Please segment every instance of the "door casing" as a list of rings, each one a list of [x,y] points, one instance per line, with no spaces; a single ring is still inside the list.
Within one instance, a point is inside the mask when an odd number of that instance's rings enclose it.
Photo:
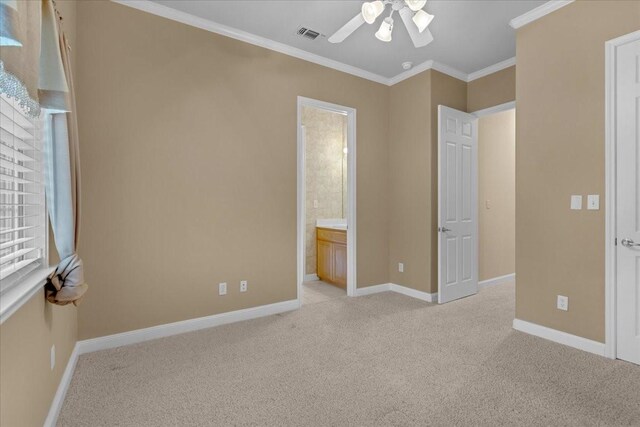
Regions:
[[[356,296],[357,285],[356,230],[356,130],[356,109],[309,98],[298,96],[297,101],[297,280],[297,297],[298,305],[301,306],[302,302],[303,285],[305,273],[305,233],[306,217],[305,166],[305,148],[304,133],[302,125],[302,106],[311,107],[346,115],[347,119],[347,242],[347,296]]]

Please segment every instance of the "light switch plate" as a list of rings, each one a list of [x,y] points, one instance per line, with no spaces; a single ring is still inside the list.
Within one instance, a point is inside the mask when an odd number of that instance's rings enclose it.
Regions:
[[[580,195],[572,195],[571,198],[571,210],[581,210],[582,208],[582,196]]]
[[[599,195],[588,195],[587,205],[587,209],[590,210],[599,210]]]
[[[221,283],[219,283],[219,294],[220,296],[228,294],[227,293],[227,283],[225,282]]]
[[[568,311],[569,299],[567,296],[557,295],[557,309],[565,311]]]
[[[398,271],[400,272],[404,272],[404,265],[403,263],[399,263],[398,266]]]

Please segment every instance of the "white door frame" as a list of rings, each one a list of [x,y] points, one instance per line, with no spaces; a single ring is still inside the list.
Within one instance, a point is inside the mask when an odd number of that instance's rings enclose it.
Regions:
[[[515,272],[512,274],[501,276],[480,281],[479,273],[479,269],[480,237],[478,232],[478,244],[476,256],[477,256],[476,265],[478,265],[478,278],[479,292],[485,287],[493,284],[497,284],[514,280],[516,276]],[[511,101],[505,103],[472,112],[471,114],[475,115],[478,119],[495,114],[516,109],[516,101]],[[478,187],[476,190],[479,196],[479,176],[480,172],[479,163],[479,154],[478,156],[478,162],[476,165],[476,169],[478,172],[478,179],[475,181]],[[478,121],[478,154],[480,149],[480,124]],[[478,210],[477,214],[478,220],[478,228],[479,226],[480,217],[479,213],[481,204],[478,200]]]
[[[617,316],[616,297],[616,229],[616,175],[617,171],[616,164],[616,137],[615,128],[617,114],[616,107],[616,48],[628,43],[640,40],[640,30],[605,42],[605,174],[605,195],[606,199],[605,206],[605,356],[612,359],[617,358],[616,327]]]
[[[516,102],[514,101],[501,104],[491,107],[476,111],[471,113],[472,114],[479,118],[511,110],[516,108]]]
[[[356,176],[356,109],[309,98],[298,96],[297,101],[297,300],[300,307],[302,303],[302,286],[305,274],[305,251],[306,217],[305,172],[306,168],[304,135],[302,124],[302,106],[317,108],[342,114],[347,116],[347,225],[347,296],[355,296],[357,287],[356,276]]]

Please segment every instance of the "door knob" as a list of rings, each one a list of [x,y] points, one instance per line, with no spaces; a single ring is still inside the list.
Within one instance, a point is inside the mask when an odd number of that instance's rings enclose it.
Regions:
[[[452,230],[445,227],[441,227],[441,228],[439,227],[438,231],[443,232],[448,232]]]
[[[640,247],[640,243],[636,243],[631,239],[622,239],[621,242],[622,245],[628,248],[635,247]]]

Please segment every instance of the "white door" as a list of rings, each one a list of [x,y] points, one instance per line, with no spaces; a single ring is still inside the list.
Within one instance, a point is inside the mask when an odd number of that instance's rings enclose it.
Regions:
[[[640,127],[640,41],[635,41],[616,48],[616,100],[617,190],[617,255],[617,357],[640,365],[640,137],[637,131]]]
[[[478,229],[477,206],[477,118],[473,115],[443,106],[439,106],[438,136],[439,162],[439,281],[438,302],[444,303],[477,293],[478,287]]]

